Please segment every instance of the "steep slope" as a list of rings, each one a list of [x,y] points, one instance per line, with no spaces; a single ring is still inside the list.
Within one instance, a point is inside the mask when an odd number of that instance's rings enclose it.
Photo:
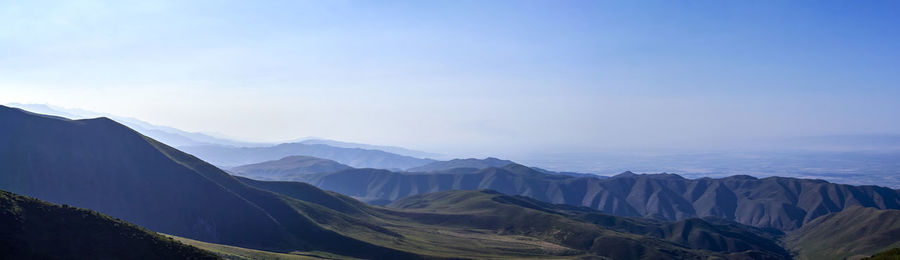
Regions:
[[[590,177],[577,177],[542,173],[528,167],[516,164],[511,164],[504,167],[483,169],[459,168],[448,171],[425,174],[405,173],[368,169],[352,169],[334,173],[305,175],[297,179],[327,190],[331,190],[375,204],[384,204],[407,196],[438,191],[492,189],[508,194],[525,196],[548,202],[588,207],[616,215],[646,217],[668,220],[678,220],[696,217],[716,217],[758,227],[773,228],[786,231],[796,229],[817,217],[853,206],[860,206],[884,209],[900,209],[900,191],[876,186],[858,186],[835,184],[819,180],[773,177],[759,179],[748,176],[735,176],[717,179],[706,178],[688,179],[672,174],[636,174],[628,172],[605,179]]]
[[[384,151],[353,148],[342,148],[319,144],[286,143],[267,147],[239,147],[215,145],[187,146],[178,148],[196,156],[215,165],[228,167],[232,167],[280,159],[288,156],[301,155],[327,159],[358,168],[401,169],[406,169],[427,164],[434,161],[429,159],[423,159],[389,153]]]
[[[465,159],[455,159],[447,161],[437,161],[421,166],[408,169],[409,172],[429,172],[449,170],[457,168],[469,168],[482,169],[494,167],[502,167],[510,164],[514,164],[514,162],[507,160],[503,160],[491,157],[483,159],[477,159],[473,158]]]
[[[377,246],[341,235],[315,222],[309,214],[324,214],[304,203],[247,186],[219,169],[194,157],[143,136],[124,126],[106,118],[79,120],[70,120],[39,115],[0,106],[0,175],[0,188],[52,202],[93,209],[134,223],[155,231],[210,242],[276,251],[319,250],[347,254],[400,258],[417,257],[411,254]]]
[[[213,254],[175,241],[126,222],[103,215],[93,211],[64,206],[58,206],[35,199],[0,191],[0,258],[7,259],[218,259]]]
[[[896,247],[900,247],[900,210],[880,210],[872,208],[851,207],[840,212],[829,214],[818,218],[792,233],[786,238],[786,242],[793,250],[797,251],[799,259],[844,259],[849,257],[860,258]]]
[[[262,180],[292,180],[295,175],[302,175],[316,173],[327,173],[350,169],[349,166],[330,160],[306,156],[289,156],[281,159],[231,168],[229,171],[237,175]]]
[[[729,254],[775,259],[789,259],[789,254],[770,239],[757,236],[754,232],[744,231],[737,226],[726,227],[695,219],[673,223],[667,223],[611,216],[586,208],[551,204],[524,197],[503,195],[492,191],[447,191],[413,196],[391,203],[388,207],[401,209],[412,218],[420,222],[445,226],[461,226],[492,230],[506,234],[524,234],[617,259],[627,259],[644,257],[679,258],[696,252],[677,248],[683,246],[696,250],[703,250]],[[609,245],[618,245],[622,248],[610,248]],[[642,255],[631,254],[642,250]]]

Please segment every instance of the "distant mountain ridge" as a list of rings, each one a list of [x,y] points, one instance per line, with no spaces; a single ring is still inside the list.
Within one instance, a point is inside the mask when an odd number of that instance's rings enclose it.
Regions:
[[[319,144],[287,143],[273,146],[261,147],[237,147],[214,145],[190,146],[180,147],[180,149],[218,166],[232,167],[281,159],[288,156],[308,156],[331,160],[357,168],[397,169],[401,170],[419,166],[434,162],[434,160],[417,158],[389,153],[384,151],[355,148],[342,148]]]
[[[289,156],[278,160],[240,166],[229,169],[231,173],[245,177],[261,180],[290,180],[294,178],[298,175],[335,172],[352,168],[351,167],[334,161],[320,158],[305,156]]]
[[[160,142],[181,149],[188,149],[209,151],[216,147],[227,149],[250,147],[269,147],[278,146],[278,144],[272,143],[248,142],[219,137],[203,133],[185,131],[171,127],[152,124],[138,119],[78,109],[72,109],[43,104],[29,104],[11,103],[7,106],[20,108],[37,113],[62,117],[70,119],[87,119],[101,117],[108,117]],[[372,145],[337,141],[318,138],[307,138],[295,142],[318,147],[325,152],[333,151],[340,147],[346,149],[344,153],[354,153],[357,149],[385,151],[386,153],[409,157],[422,158],[437,156],[436,154],[412,150],[399,147]],[[369,167],[391,169],[401,169],[427,163],[431,161],[413,162],[407,158],[402,158],[400,162],[390,162],[390,158],[380,162],[360,163],[354,167]],[[247,160],[243,161],[219,157],[200,157],[217,165],[228,166],[237,166],[245,164],[281,159],[286,156],[312,154],[312,151],[305,154],[284,154],[278,158],[268,157],[262,160]],[[340,157],[348,162],[363,161],[366,160],[346,157]],[[233,161],[238,161],[232,164],[227,164]],[[288,145],[293,143],[284,143]]]
[[[166,126],[155,125],[138,119],[78,109],[70,109],[42,104],[29,104],[11,103],[7,106],[21,108],[36,113],[59,116],[71,119],[86,119],[102,117],[107,117],[115,120],[141,133],[157,140],[171,146],[182,146],[214,144],[236,146],[260,146],[266,144],[237,141],[224,138],[216,137],[203,133],[189,132]]]
[[[454,159],[447,161],[437,161],[424,165],[407,169],[408,172],[428,172],[449,170],[457,168],[470,168],[481,169],[493,167],[502,167],[514,163],[513,161],[497,159],[499,158],[489,157],[484,159],[477,159],[473,158],[465,159]]]
[[[588,207],[616,215],[646,217],[668,220],[677,220],[695,217],[717,217],[752,226],[785,230],[793,230],[822,215],[840,211],[849,206],[860,206],[884,209],[900,209],[900,191],[879,186],[858,186],[835,184],[819,180],[773,177],[760,179],[748,176],[735,176],[717,179],[707,178],[687,179],[675,174],[636,174],[628,172],[605,179],[590,177],[576,177],[543,173],[522,165],[512,164],[504,167],[483,169],[459,169],[428,174],[403,173],[369,169],[352,169],[334,173],[306,175],[298,179],[324,189],[331,190],[377,204],[384,204],[407,196],[438,191],[492,189],[508,194],[525,196],[548,202]]]
[[[357,148],[371,150],[379,150],[391,153],[418,158],[430,158],[440,156],[440,154],[418,151],[395,146],[373,145],[338,141],[319,138],[304,138],[294,141],[295,143],[312,144],[322,144],[335,147],[346,148]],[[293,142],[285,142],[289,144]]]

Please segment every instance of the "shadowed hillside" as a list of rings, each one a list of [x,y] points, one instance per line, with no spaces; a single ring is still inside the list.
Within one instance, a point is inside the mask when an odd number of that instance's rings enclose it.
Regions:
[[[35,199],[0,191],[0,258],[7,259],[218,259],[213,254],[175,241],[126,222],[108,217],[93,211],[64,206],[58,206]]]

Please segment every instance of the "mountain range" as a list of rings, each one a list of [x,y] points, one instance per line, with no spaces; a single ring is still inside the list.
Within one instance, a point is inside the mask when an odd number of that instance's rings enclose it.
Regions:
[[[259,181],[241,178],[249,185],[306,201],[313,201],[329,208],[384,227],[397,233],[407,243],[396,243],[398,238],[376,240],[388,247],[398,247],[415,252],[476,259],[537,257],[568,258],[600,257],[604,259],[701,259],[709,257],[721,257],[727,259],[787,259],[787,252],[770,240],[762,239],[751,232],[730,232],[719,229],[694,228],[713,224],[697,219],[703,225],[693,225],[677,231],[686,233],[685,239],[670,239],[683,236],[671,232],[670,223],[650,221],[612,216],[588,208],[549,204],[527,198],[504,195],[494,191],[451,191],[410,197],[383,208],[369,206],[345,196],[322,191],[306,183]],[[737,231],[750,227],[734,224]]]
[[[562,226],[547,226],[542,223],[523,223],[514,230],[499,226],[459,226],[431,222],[414,210],[392,209],[373,207],[339,194],[323,191],[310,185],[296,182],[266,182],[235,178],[205,162],[145,136],[107,118],[75,120],[36,114],[6,107],[0,108],[0,157],[0,188],[53,202],[96,210],[134,223],[155,231],[203,241],[280,252],[303,251],[321,251],[354,257],[399,259],[445,257],[500,258],[511,257],[579,257],[586,256],[645,259],[727,257],[759,254],[779,258],[779,252],[772,252],[764,246],[751,246],[752,252],[735,252],[745,248],[709,247],[707,243],[675,242],[647,234],[624,232],[577,219],[571,214],[555,214],[516,199],[508,199],[515,210],[557,219]],[[481,219],[481,213],[467,212],[438,212],[431,216],[438,219],[453,218],[465,215]],[[756,245],[752,238],[736,237],[744,245]],[[693,245],[687,249],[681,243]]]
[[[345,169],[334,172],[298,174],[311,182],[263,181],[233,176],[207,162],[141,134],[108,118],[73,120],[0,106],[0,189],[55,203],[94,210],[158,232],[210,243],[283,253],[325,252],[329,255],[365,258],[414,259],[453,258],[495,259],[506,258],[670,259],[789,259],[793,254],[802,257],[819,248],[857,237],[858,245],[848,245],[850,254],[874,254],[896,244],[893,217],[900,191],[881,187],[832,184],[824,181],[774,177],[761,179],[745,176],[714,179],[688,179],[672,174],[641,174],[625,173],[605,179],[554,174],[513,163],[501,167],[445,169],[427,172],[403,172],[375,169]],[[324,160],[305,157],[287,157],[286,166],[306,161],[311,168]],[[844,230],[847,235],[834,235],[835,241],[819,239],[829,230]],[[352,197],[369,199],[386,207],[368,205]],[[18,214],[15,206],[3,206],[4,212]],[[827,258],[846,253],[837,251],[825,253]],[[105,239],[116,239],[114,234],[98,233]],[[63,228],[43,225],[54,233]],[[69,213],[50,211],[44,213],[62,216]]]
[[[433,162],[435,160],[417,158],[390,153],[378,150],[372,150],[357,148],[343,148],[330,146],[322,144],[286,143],[273,146],[257,147],[240,147],[216,145],[186,146],[178,148],[218,166],[227,167],[234,167],[248,164],[252,164],[281,159],[290,156],[308,156],[331,160],[357,168],[370,168],[402,170],[423,165]]]
[[[484,169],[460,168],[426,174],[397,172],[373,169],[350,169],[337,172],[296,176],[294,180],[307,182],[321,188],[334,191],[376,204],[384,204],[411,195],[450,190],[467,190],[490,189],[509,194],[526,196],[547,202],[583,206],[622,216],[645,217],[672,221],[695,217],[718,217],[757,227],[778,229],[787,231],[796,229],[820,216],[840,211],[847,207],[860,206],[884,209],[900,209],[900,191],[876,186],[857,186],[836,184],[818,180],[776,177],[758,178],[747,176],[734,176],[723,178],[711,178],[689,179],[673,174],[636,174],[628,172],[604,179],[593,177],[579,177],[544,173],[529,167],[516,164],[512,164],[502,167],[493,167]]]
[[[454,159],[447,161],[436,161],[420,166],[407,169],[410,172],[429,172],[449,170],[459,168],[468,168],[481,169],[495,167],[502,167],[514,163],[513,161],[497,159],[498,158],[489,157],[484,159],[477,159],[473,158],[465,159]]]

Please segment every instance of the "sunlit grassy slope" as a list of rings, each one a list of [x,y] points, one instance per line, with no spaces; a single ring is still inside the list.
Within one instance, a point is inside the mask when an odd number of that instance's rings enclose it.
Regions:
[[[336,255],[324,252],[300,252],[282,253],[265,251],[225,245],[205,242],[175,236],[167,235],[167,236],[185,244],[189,245],[211,252],[225,259],[247,259],[290,260],[326,259],[358,259],[356,258]]]
[[[871,208],[853,207],[843,211],[820,217],[802,228],[790,234],[786,239],[786,244],[796,251],[799,259],[821,260],[834,259],[859,259],[892,248],[900,247],[900,210],[882,210]]]

